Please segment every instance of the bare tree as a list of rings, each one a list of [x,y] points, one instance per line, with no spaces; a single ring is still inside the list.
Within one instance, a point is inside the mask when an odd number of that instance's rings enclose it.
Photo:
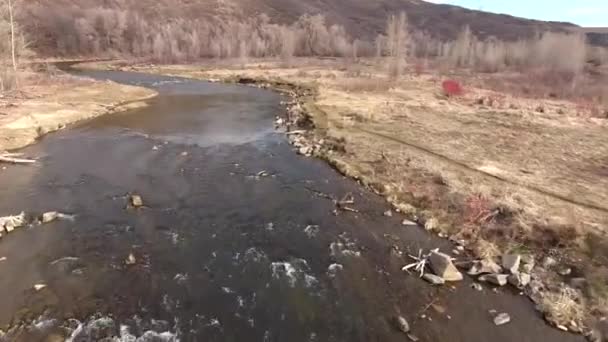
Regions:
[[[15,83],[18,87],[18,83],[17,62],[16,55],[15,32],[15,25],[13,9],[13,4],[12,0],[8,0],[9,21],[10,23],[10,39],[11,53],[12,65],[15,79]]]
[[[407,20],[406,12],[402,12],[397,16],[393,15],[389,17],[387,24],[386,37],[387,35],[387,54],[390,58],[388,71],[391,78],[396,78],[400,76],[402,72],[406,61],[408,35]]]

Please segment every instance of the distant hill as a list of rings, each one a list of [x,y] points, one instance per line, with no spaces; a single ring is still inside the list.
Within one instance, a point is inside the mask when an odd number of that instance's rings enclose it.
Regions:
[[[143,13],[148,17],[154,17],[160,20],[170,20],[174,18],[203,18],[211,16],[224,16],[247,17],[264,13],[268,15],[272,21],[282,23],[291,23],[304,14],[324,14],[330,23],[342,24],[352,36],[362,38],[372,38],[384,30],[387,16],[403,11],[407,12],[411,27],[428,33],[437,38],[444,40],[454,39],[465,25],[469,25],[472,31],[480,38],[492,36],[506,40],[514,40],[531,36],[537,32],[548,31],[577,31],[582,29],[574,24],[559,22],[547,22],[520,18],[507,15],[483,12],[445,4],[436,4],[420,0],[29,0],[28,4],[37,3],[56,9],[75,7],[83,8],[92,7],[118,7]],[[608,45],[605,33],[589,32],[592,43]]]
[[[583,28],[584,32],[586,32],[588,38],[591,45],[608,47],[608,27],[606,28]]]
[[[561,31],[576,28],[576,26],[566,23],[546,22],[519,18],[511,16],[471,10],[451,5],[435,4],[419,0],[121,0],[31,0],[30,2],[44,3],[51,7],[74,6],[82,7],[101,6],[128,8],[165,18],[176,17],[201,17],[219,14],[226,14],[231,11],[237,15],[247,15],[265,13],[273,20],[281,22],[292,22],[303,14],[325,14],[329,21],[344,25],[351,34],[359,36],[373,36],[384,30],[386,16],[405,10],[413,27],[429,32],[439,38],[454,38],[464,25],[469,25],[473,31],[481,37],[492,36],[507,39],[514,39],[531,35],[536,31],[550,30]]]

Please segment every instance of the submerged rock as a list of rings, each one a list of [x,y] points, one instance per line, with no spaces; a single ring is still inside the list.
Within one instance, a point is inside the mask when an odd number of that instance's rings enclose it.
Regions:
[[[39,291],[47,287],[47,285],[45,284],[35,284],[34,287],[35,290],[38,291]]]
[[[450,282],[463,280],[463,275],[457,269],[454,265],[450,256],[446,254],[434,251],[430,253],[429,259],[430,265],[434,273],[445,280]]]
[[[422,278],[433,285],[441,285],[445,284],[445,280],[443,278],[433,274],[427,273],[425,273]]]
[[[132,254],[134,253],[130,253],[125,262],[128,265],[134,265],[136,263],[136,259],[134,255]]]
[[[327,271],[327,275],[332,278],[336,276],[339,272],[343,270],[343,265],[341,264],[334,263],[329,266]]]
[[[502,286],[506,285],[508,281],[508,275],[502,274],[487,274],[480,277],[479,276],[479,280],[484,282],[488,282],[495,285]]]
[[[477,283],[473,283],[470,287],[477,291],[483,291],[483,288],[481,284]]]
[[[402,316],[396,316],[394,320],[395,322],[396,327],[402,332],[406,334],[409,333],[410,329],[410,327],[408,321]]]
[[[493,320],[495,325],[500,326],[509,323],[511,319],[509,314],[505,313],[500,313]]]
[[[84,267],[79,258],[75,257],[64,257],[51,262],[50,265],[51,267],[58,272],[65,274],[70,273],[79,268]]]

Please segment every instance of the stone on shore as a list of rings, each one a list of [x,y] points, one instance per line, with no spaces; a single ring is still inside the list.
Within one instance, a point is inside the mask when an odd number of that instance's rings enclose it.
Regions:
[[[470,275],[491,274],[502,273],[502,267],[490,259],[483,259],[483,260],[475,262],[471,267],[467,273]]]
[[[463,280],[463,275],[457,269],[453,263],[451,258],[449,255],[436,251],[430,253],[429,259],[430,265],[434,273],[438,276],[449,282],[459,281]]]
[[[506,254],[502,256],[502,267],[506,270],[510,272],[511,274],[515,274],[519,272],[519,268],[521,263],[521,256],[517,254]]]
[[[517,274],[512,274],[508,276],[508,283],[518,288],[522,288],[527,286],[530,282],[532,277],[528,274],[524,273],[515,273]]]

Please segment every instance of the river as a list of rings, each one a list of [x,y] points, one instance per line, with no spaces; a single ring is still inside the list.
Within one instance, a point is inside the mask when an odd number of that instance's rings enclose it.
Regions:
[[[280,94],[255,88],[124,72],[86,72],[87,76],[154,88],[160,94],[147,107],[101,117],[48,136],[22,151],[40,159],[36,166],[9,166],[0,173],[0,216],[24,211],[38,214],[52,210],[75,215],[74,220],[61,220],[18,230],[0,240],[0,294],[0,328],[9,331],[4,341],[203,341],[384,341],[405,341],[409,338],[393,326],[394,316],[403,315],[411,324],[410,338],[425,341],[583,341],[582,337],[557,331],[546,324],[528,299],[507,288],[494,291],[488,286],[481,293],[472,288],[470,279],[452,286],[434,287],[400,270],[421,249],[439,248],[449,253],[454,247],[415,226],[403,226],[401,215],[384,216],[388,203],[318,160],[296,155],[283,133],[273,128],[274,117],[285,114]],[[336,212],[332,199],[353,195],[355,212]],[[494,326],[493,311],[510,313],[511,324]],[[137,209],[127,207],[129,194],[141,194],[145,206]],[[36,284],[47,285],[39,290],[33,289]]]

